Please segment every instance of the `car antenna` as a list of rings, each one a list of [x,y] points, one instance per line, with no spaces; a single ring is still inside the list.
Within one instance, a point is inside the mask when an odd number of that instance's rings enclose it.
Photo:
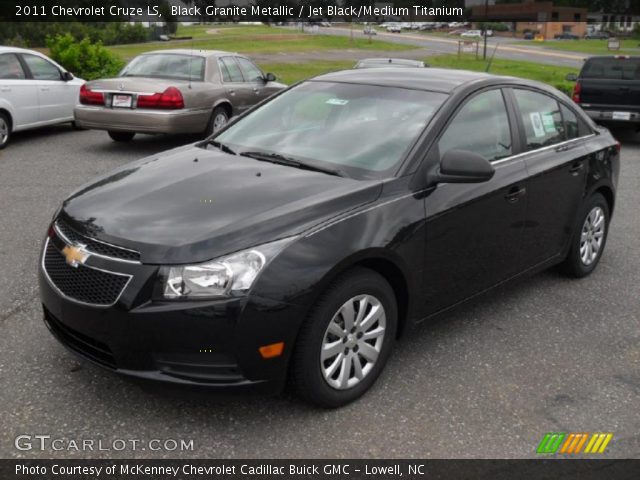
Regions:
[[[193,58],[194,48],[193,36],[192,35],[191,42],[191,48],[189,62],[189,81],[188,88],[192,90],[192,62]]]

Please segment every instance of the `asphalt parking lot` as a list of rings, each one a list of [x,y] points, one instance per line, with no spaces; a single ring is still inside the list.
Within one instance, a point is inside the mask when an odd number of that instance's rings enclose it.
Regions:
[[[36,279],[38,252],[52,214],[64,197],[95,175],[132,160],[177,146],[190,139],[140,136],[130,144],[115,144],[103,132],[75,131],[65,126],[15,135],[12,145],[0,153],[0,376],[0,457],[101,457],[298,458],[319,457],[510,458],[535,456],[535,450],[545,432],[614,432],[606,457],[640,457],[640,213],[640,136],[630,131],[616,132],[623,142],[622,167],[617,204],[606,251],[595,274],[581,281],[570,280],[550,271],[499,289],[428,324],[423,324],[400,340],[383,376],[363,399],[340,410],[326,411],[312,408],[288,394],[276,397],[224,398],[199,395],[192,398],[161,391],[150,391],[76,358],[53,339],[42,322]],[[193,451],[108,450],[89,452],[39,450],[19,451],[13,446],[16,435],[45,435],[65,439],[104,439],[109,446],[116,439],[193,439]]]

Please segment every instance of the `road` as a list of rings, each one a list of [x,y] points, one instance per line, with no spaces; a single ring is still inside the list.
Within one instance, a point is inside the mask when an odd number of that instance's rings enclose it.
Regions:
[[[581,67],[586,55],[578,53],[554,51],[533,45],[514,45],[521,40],[495,36],[488,39],[488,56],[492,55],[495,49],[496,58],[530,61],[552,65],[577,68]],[[447,37],[425,34],[409,31],[405,31],[399,34],[395,33],[379,32],[373,38],[390,42],[417,46],[427,50],[426,55],[458,53],[459,37]],[[314,33],[329,35],[338,35],[347,36],[352,34],[357,37],[365,38],[362,27],[358,28],[354,27],[353,32],[348,28],[332,27],[313,29]],[[410,51],[402,52],[403,56]]]
[[[0,232],[0,457],[54,458],[83,457],[140,458],[144,457],[285,458],[325,457],[504,458],[531,457],[545,432],[614,432],[614,437],[607,450],[607,457],[640,457],[640,312],[638,278],[640,267],[640,135],[620,131],[623,141],[622,168],[618,201],[606,251],[596,272],[584,280],[570,280],[550,271],[497,290],[430,323],[421,325],[398,342],[390,363],[373,389],[363,399],[340,410],[326,411],[310,407],[289,394],[273,397],[223,398],[206,395],[188,396],[161,390],[153,392],[76,358],[53,339],[42,322],[36,282],[37,261],[41,242],[55,209],[66,196],[92,177],[127,162],[185,143],[186,139],[142,136],[130,144],[113,144],[103,132],[74,131],[65,126],[15,135],[14,142],[0,154],[0,204],[2,208]],[[116,448],[115,439],[193,439],[193,451],[106,450],[83,453],[65,449],[61,451],[16,450],[13,439],[22,434],[44,434],[67,441],[83,439],[104,440],[103,447]]]

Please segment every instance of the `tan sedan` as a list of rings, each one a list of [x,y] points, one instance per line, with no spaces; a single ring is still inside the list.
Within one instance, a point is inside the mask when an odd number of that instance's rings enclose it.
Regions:
[[[188,50],[163,50],[145,53],[135,58],[122,70],[117,78],[96,80],[85,84],[80,91],[80,104],[74,109],[75,123],[83,128],[106,130],[114,141],[129,141],[138,133],[161,133],[168,134],[197,133],[210,134],[224,126],[231,117],[241,113],[287,86],[277,82],[274,74],[264,74],[251,60],[238,54],[220,51]]]

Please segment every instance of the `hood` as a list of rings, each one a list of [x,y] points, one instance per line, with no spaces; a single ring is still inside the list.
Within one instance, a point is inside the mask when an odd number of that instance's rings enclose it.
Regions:
[[[140,251],[142,263],[163,264],[198,263],[229,253],[300,233],[317,224],[376,199],[380,191],[381,181],[359,181],[223,153],[218,151],[189,146],[126,165],[81,188],[64,202],[61,214],[70,224],[81,232],[107,242]]]

